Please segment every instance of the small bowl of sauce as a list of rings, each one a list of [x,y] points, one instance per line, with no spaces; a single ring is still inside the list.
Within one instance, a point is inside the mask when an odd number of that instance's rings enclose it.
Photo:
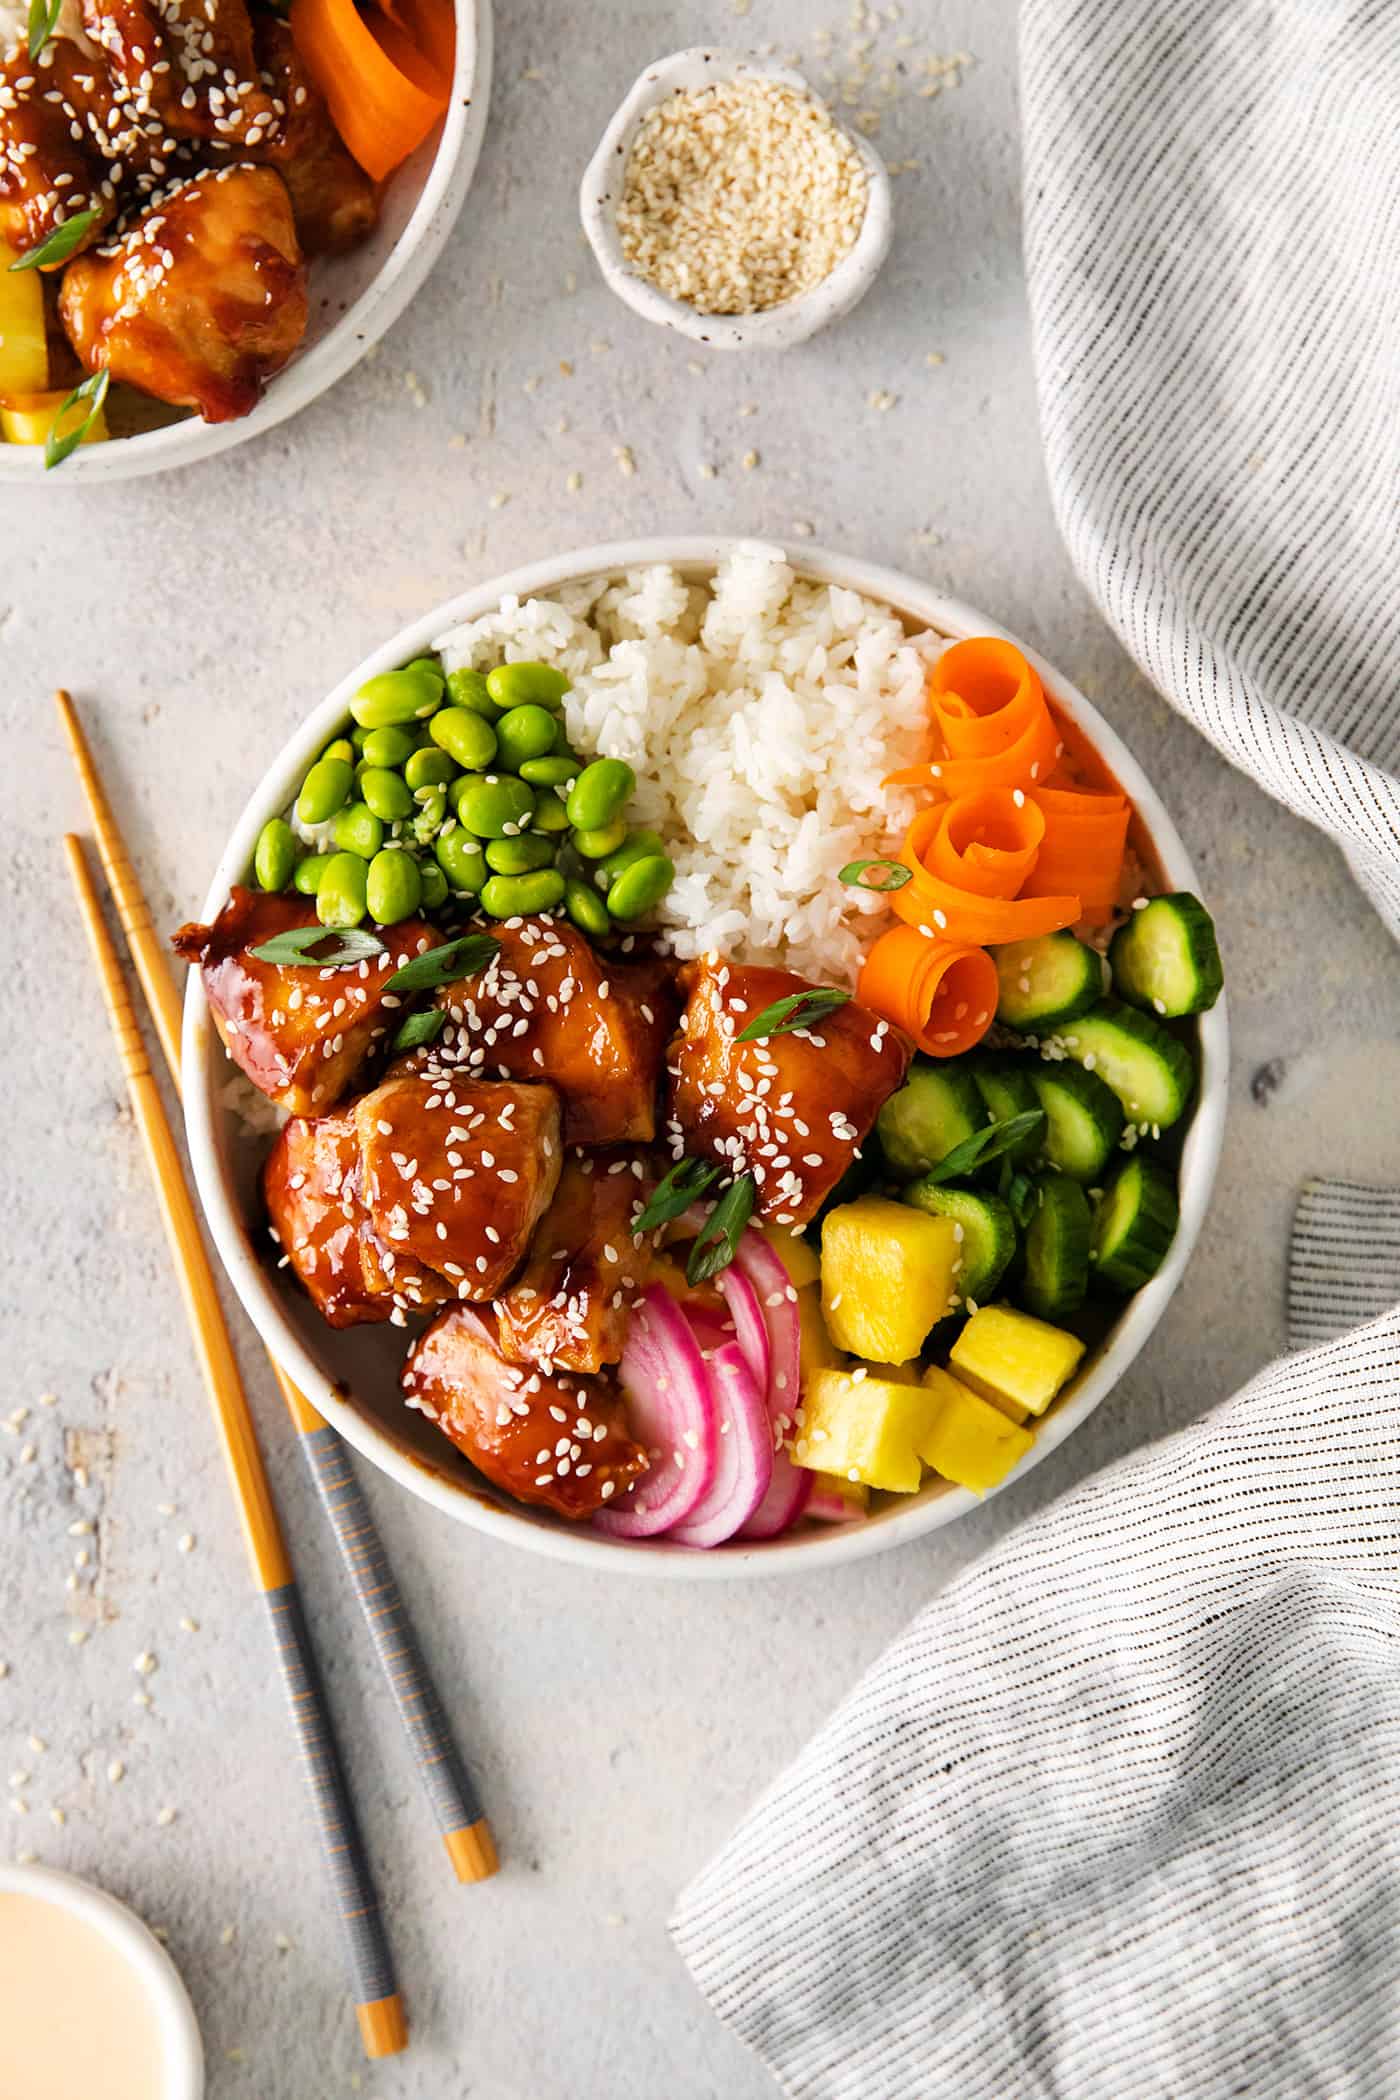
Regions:
[[[122,1904],[94,1886],[51,1868],[0,1865],[0,2092],[35,2100],[200,2100],[204,2092],[203,2052],[193,2008],[174,1964],[146,1926]]]

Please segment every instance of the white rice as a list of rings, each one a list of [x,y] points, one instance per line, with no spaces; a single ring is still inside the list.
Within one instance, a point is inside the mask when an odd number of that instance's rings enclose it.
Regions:
[[[882,787],[885,775],[923,755],[928,670],[948,641],[929,631],[910,636],[891,609],[843,588],[798,581],[777,547],[744,542],[706,584],[689,584],[670,566],[654,565],[564,588],[551,598],[507,599],[498,610],[454,629],[437,643],[448,669],[520,660],[551,661],[573,680],[565,705],[570,740],[582,754],[623,757],[639,781],[629,815],[663,836],[678,873],[658,916],[674,953],[686,958],[714,948],[737,960],[778,962],[821,981],[852,985],[886,902],[838,882],[842,865],[893,848],[915,811],[914,797]]]

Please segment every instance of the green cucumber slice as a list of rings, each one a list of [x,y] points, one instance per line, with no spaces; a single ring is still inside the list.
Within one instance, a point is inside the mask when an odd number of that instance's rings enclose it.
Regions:
[[[902,1086],[884,1102],[877,1118],[877,1136],[886,1162],[895,1178],[911,1179],[933,1168],[954,1146],[965,1141],[987,1124],[986,1110],[970,1071],[963,1063],[939,1062],[916,1057]]]
[[[998,1197],[950,1185],[942,1185],[919,1180],[902,1190],[900,1200],[929,1214],[949,1217],[961,1230],[961,1268],[957,1280],[959,1296],[980,1305],[990,1299],[1016,1251],[1017,1235],[1010,1207]]]
[[[1177,1193],[1169,1174],[1137,1152],[1127,1159],[1106,1189],[1096,1209],[1093,1225],[1092,1261],[1097,1274],[1112,1288],[1125,1294],[1135,1292],[1157,1272],[1172,1244],[1179,1216]]]
[[[1007,1122],[1040,1106],[1032,1081],[1030,1058],[998,1058],[989,1055],[975,1059],[971,1065],[973,1079],[993,1123]],[[1023,1167],[1033,1164],[1041,1155],[1045,1132],[1041,1129],[1031,1132],[1011,1149],[1009,1156],[1014,1166]]]
[[[1101,956],[1066,930],[991,949],[999,980],[997,1020],[1018,1032],[1041,1036],[1052,1034],[1094,1006],[1103,996],[1104,982]]]
[[[1110,1086],[1096,1073],[1068,1060],[1053,1062],[1038,1062],[1030,1080],[1037,1103],[1045,1111],[1046,1123],[1041,1142],[1042,1153],[1052,1167],[1084,1184],[1098,1180],[1114,1154],[1124,1129],[1123,1107]]]
[[[1152,1017],[1107,998],[1091,1013],[1076,1020],[1059,1038],[1070,1056],[1089,1071],[1097,1073],[1117,1095],[1130,1122],[1164,1129],[1181,1117],[1195,1087],[1195,1068],[1188,1050]]]
[[[1062,1174],[1049,1174],[1037,1179],[1035,1209],[1026,1230],[1024,1242],[1024,1271],[1020,1281],[1020,1300],[1025,1310],[1056,1325],[1073,1316],[1083,1304],[1089,1279],[1092,1220],[1088,1201],[1079,1183]]]
[[[1160,896],[1139,907],[1113,937],[1108,953],[1115,991],[1133,1006],[1170,1018],[1179,1018],[1210,1010],[1223,988],[1223,972],[1212,918],[1194,895],[1185,892]]]

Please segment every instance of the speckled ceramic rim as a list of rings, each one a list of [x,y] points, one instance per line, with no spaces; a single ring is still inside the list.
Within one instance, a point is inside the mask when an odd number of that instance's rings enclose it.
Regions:
[[[239,1298],[275,1359],[349,1442],[398,1482],[460,1522],[553,1558],[633,1576],[710,1580],[802,1570],[874,1554],[945,1525],[980,1505],[974,1493],[934,1483],[861,1523],[814,1526],[770,1542],[727,1545],[705,1553],[657,1542],[611,1540],[494,1497],[488,1502],[436,1475],[342,1397],[287,1317],[277,1292],[252,1251],[250,1233],[221,1165],[219,1088],[227,1081],[226,1056],[210,1019],[198,973],[188,976],[184,1023],[185,1119],[190,1152],[210,1228]],[[302,724],[274,761],[249,801],[221,858],[203,909],[211,920],[247,869],[261,825],[290,802],[308,765],[344,721],[352,695],[367,678],[420,653],[451,627],[494,610],[504,597],[548,593],[575,581],[653,563],[669,563],[697,575],[710,572],[742,542],[732,538],[661,538],[588,548],[534,564],[469,590],[407,626],[357,667]],[[1164,1267],[1135,1297],[1070,1391],[1043,1422],[1031,1450],[1010,1478],[1018,1480],[1075,1431],[1123,1375],[1155,1328],[1183,1274],[1210,1200],[1223,1134],[1228,1086],[1228,1028],[1223,998],[1200,1023],[1200,1086],[1181,1160],[1181,1215],[1176,1237]],[[804,578],[849,588],[890,606],[909,622],[955,637],[991,633],[1016,642],[1034,664],[1054,700],[1085,731],[1132,799],[1158,853],[1169,887],[1198,890],[1195,870],[1165,809],[1129,751],[1083,695],[1044,659],[986,616],[903,575],[832,553],[805,548],[786,557]]]
[[[26,483],[67,490],[81,483],[114,482],[189,465],[246,442],[304,408],[342,377],[391,326],[418,290],[448,239],[472,182],[484,132],[491,81],[492,43],[491,0],[456,0],[457,40],[452,96],[415,208],[372,281],[322,337],[272,380],[258,406],[247,417],[214,425],[194,416],[150,432],[77,449],[54,473],[45,472],[41,447],[0,446],[0,483]]]
[[[855,244],[827,278],[799,297],[764,312],[736,316],[708,315],[665,294],[627,264],[616,229],[616,210],[623,172],[638,127],[651,110],[675,93],[742,77],[758,77],[786,85],[815,102],[821,99],[801,74],[743,51],[696,46],[655,62],[639,76],[613,118],[583,176],[579,195],[583,227],[608,286],[642,317],[718,349],[779,349],[802,341],[855,306],[872,284],[888,252],[891,235],[891,184],[883,161],[868,141],[829,110],[833,122],[859,153],[868,179],[867,206]]]
[[[150,2095],[150,2100],[201,2100],[205,2090],[203,2049],[194,2010],[183,1982],[170,1956],[140,1919],[115,1898],[90,1883],[54,1868],[0,1864],[0,1892],[29,1896],[65,1910],[103,1935],[115,1948],[146,1991],[158,2021],[164,2047],[166,2080],[161,2092]]]

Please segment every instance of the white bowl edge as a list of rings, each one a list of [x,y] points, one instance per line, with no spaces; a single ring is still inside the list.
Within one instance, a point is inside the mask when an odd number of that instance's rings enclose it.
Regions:
[[[924,1490],[905,1507],[890,1507],[864,1522],[815,1527],[786,1538],[701,1552],[655,1542],[618,1541],[555,1522],[483,1487],[470,1493],[429,1471],[342,1398],[290,1322],[257,1261],[221,1170],[216,1085],[228,1079],[226,1056],[210,1018],[198,972],[191,969],[186,986],[182,1069],[200,1077],[185,1087],[184,1115],[190,1154],[208,1225],[239,1299],[273,1357],[347,1442],[434,1507],[489,1534],[574,1564],[687,1580],[729,1579],[865,1557],[952,1522],[983,1500],[967,1489]],[[350,698],[366,678],[404,662],[454,626],[494,608],[503,597],[546,593],[572,580],[660,562],[700,571],[714,568],[743,541],[732,537],[670,537],[600,545],[537,562],[472,588],[404,627],[346,677],[288,740],[250,797],[216,869],[203,909],[211,920],[246,870],[262,823],[290,801],[309,763],[345,719]],[[1223,1138],[1228,1088],[1228,1024],[1224,997],[1199,1020],[1200,1078],[1180,1168],[1181,1211],[1177,1233],[1163,1268],[1134,1298],[1075,1386],[1040,1425],[1032,1448],[1002,1486],[1018,1481],[1079,1426],[1120,1379],[1153,1332],[1180,1280],[1208,1209]],[[1033,649],[979,612],[895,572],[823,549],[784,554],[800,576],[854,590],[948,636],[995,634],[1016,643],[1033,663],[1051,696],[1080,724],[1136,806],[1173,888],[1198,889],[1194,868],[1169,815],[1127,747],[1077,688]]]

